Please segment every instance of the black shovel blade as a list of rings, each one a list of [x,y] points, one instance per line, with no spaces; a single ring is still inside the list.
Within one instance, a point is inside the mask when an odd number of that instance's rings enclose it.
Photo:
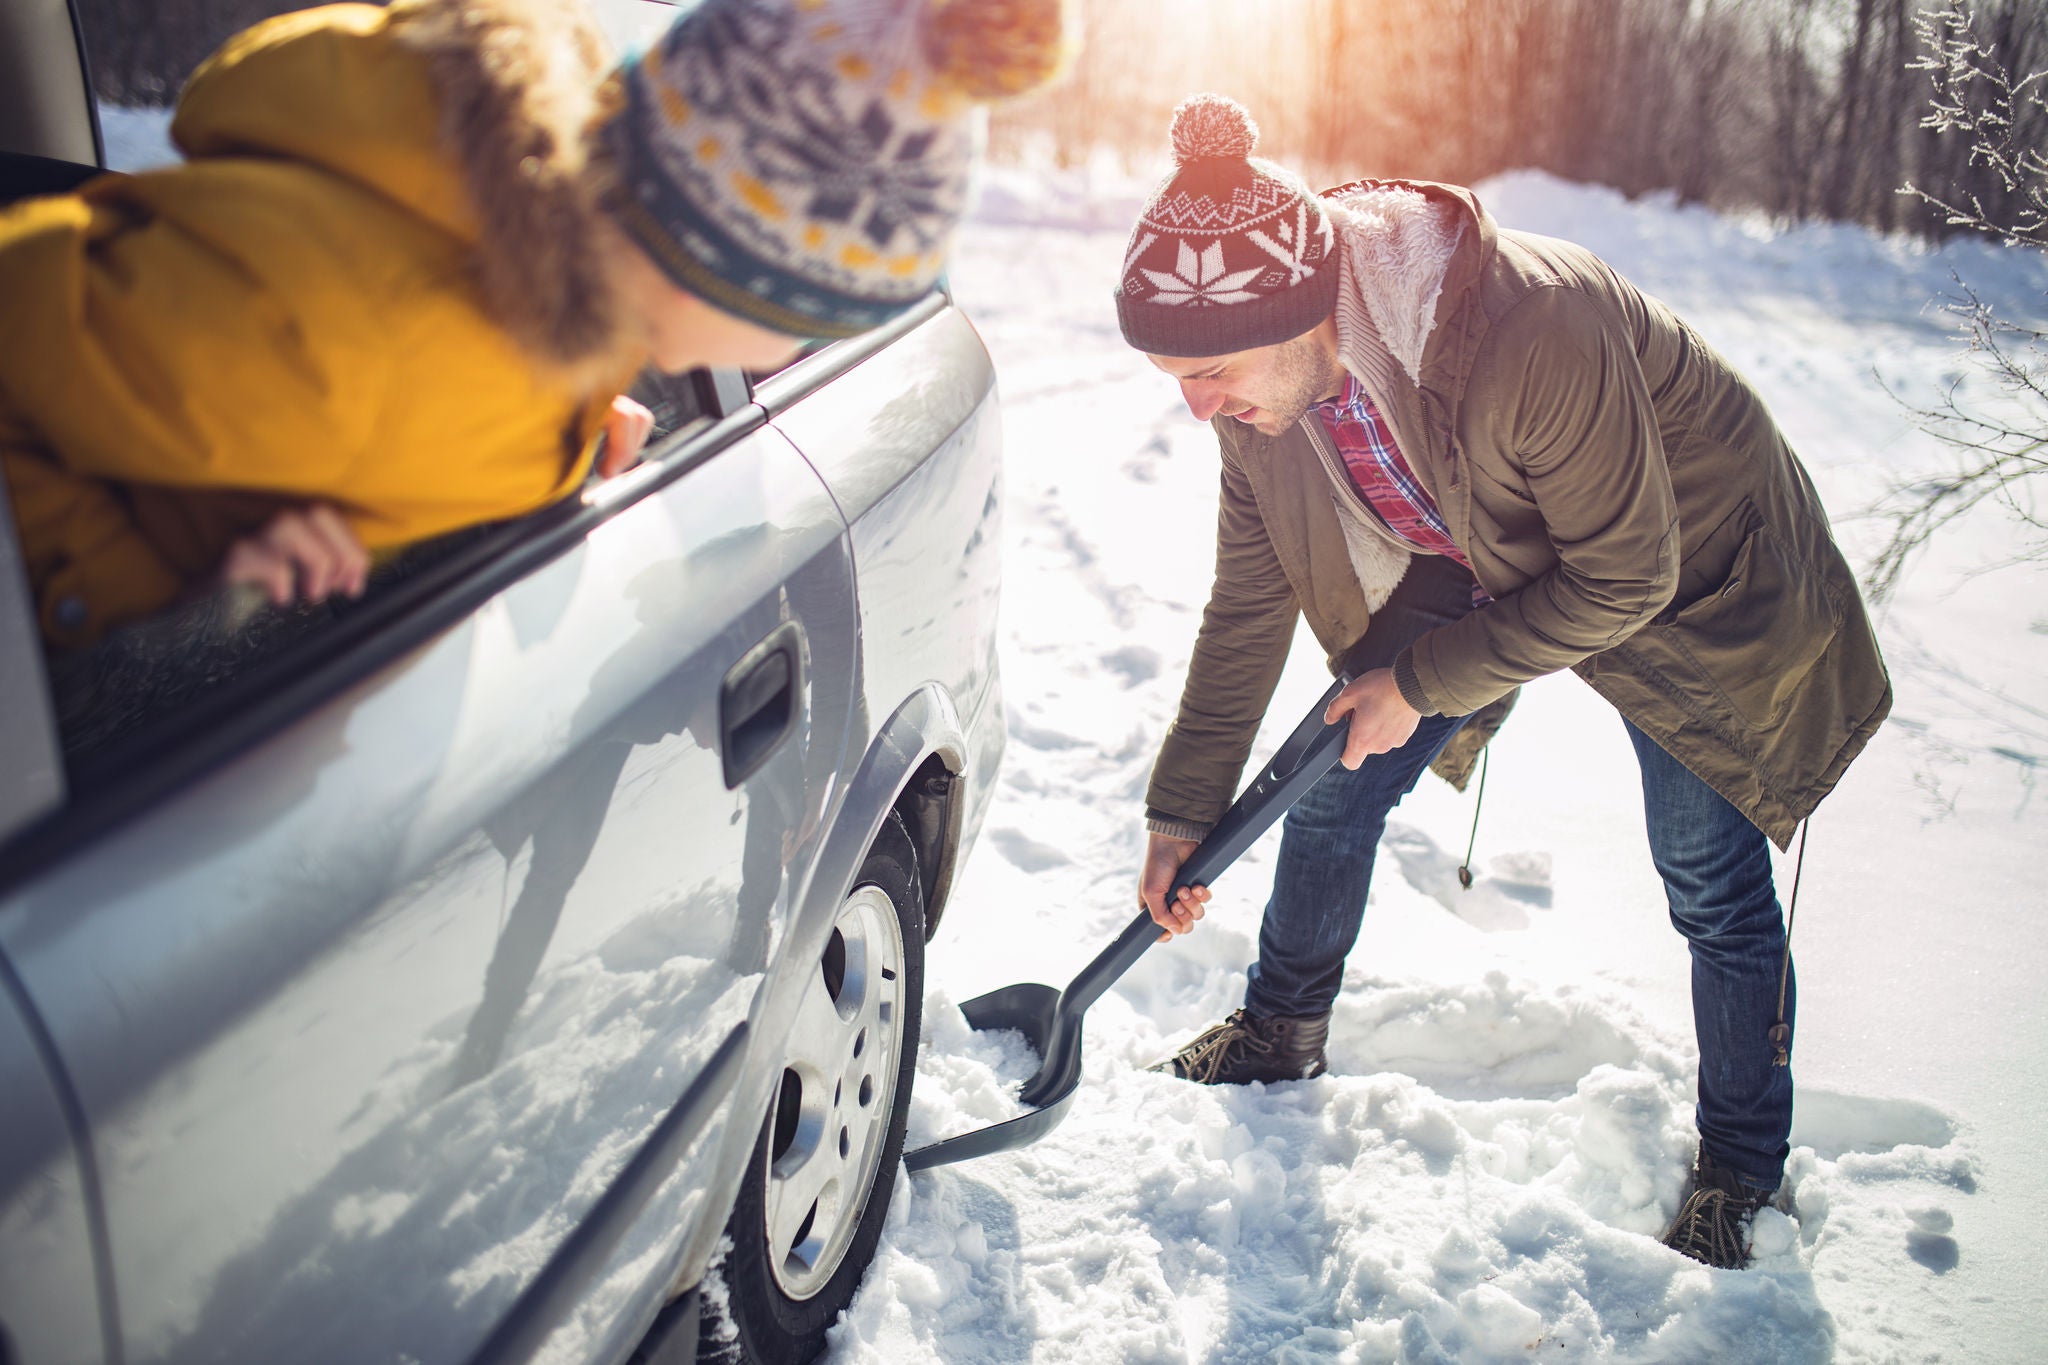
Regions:
[[[1049,1068],[1045,1063],[1026,1085],[1040,1106],[1014,1119],[914,1149],[902,1158],[911,1172],[1029,1145],[1059,1125],[1068,1111],[1081,1079],[1079,1046],[1067,1049],[1064,1066],[1057,1057]],[[1025,983],[1008,986],[965,1002],[961,1007],[969,1025],[977,1031],[1015,1029],[1041,1059],[1045,1059],[1058,1026],[1061,991],[1042,984]],[[1070,1022],[1078,1043],[1079,1019]]]
[[[1041,984],[1021,983],[977,997],[961,1007],[974,1029],[1017,1029],[1041,1058],[1040,1069],[1020,1088],[1019,1101],[1034,1110],[1014,1119],[913,1150],[903,1158],[911,1172],[1016,1148],[1037,1140],[1060,1124],[1073,1100],[1082,1075],[1082,1026],[1086,1010],[1162,936],[1147,910],[1140,909],[1121,935],[1085,966],[1063,992]],[[1167,896],[1171,900],[1183,887],[1208,884],[1339,760],[1348,726],[1323,722],[1325,710],[1347,679],[1340,677],[1306,716],[1275,755],[1183,863]]]

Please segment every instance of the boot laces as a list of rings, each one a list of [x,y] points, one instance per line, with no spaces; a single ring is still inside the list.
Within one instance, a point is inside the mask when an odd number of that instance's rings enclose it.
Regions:
[[[1174,1059],[1184,1078],[1209,1084],[1247,1054],[1265,1056],[1274,1052],[1273,1044],[1262,1036],[1244,1009],[1238,1009],[1222,1023],[1200,1034],[1178,1053]]]
[[[1741,1269],[1747,1259],[1742,1233],[1744,1221],[1756,1212],[1759,1201],[1732,1195],[1718,1188],[1702,1185],[1687,1198],[1665,1240],[1666,1245],[1693,1259],[1716,1268]]]

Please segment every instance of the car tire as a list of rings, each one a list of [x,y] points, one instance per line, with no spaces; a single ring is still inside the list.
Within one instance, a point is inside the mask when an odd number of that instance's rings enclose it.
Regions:
[[[697,1360],[725,1365],[799,1365],[821,1352],[826,1332],[853,1298],[874,1252],[898,1174],[921,1023],[924,942],[921,888],[914,849],[899,817],[892,812],[843,901],[826,947],[811,973],[787,1049],[784,1070],[738,1194],[727,1230],[729,1244],[705,1300]]]

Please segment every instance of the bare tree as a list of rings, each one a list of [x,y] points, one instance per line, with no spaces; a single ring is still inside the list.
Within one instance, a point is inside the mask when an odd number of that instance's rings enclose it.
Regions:
[[[1969,163],[1964,135],[1945,138],[1919,125],[1924,105],[1914,58],[1914,8],[1940,0],[1372,0],[1076,0],[1089,28],[1073,81],[1056,95],[997,114],[998,150],[1050,145],[1066,161],[1106,145],[1145,165],[1160,165],[1166,112],[1186,93],[1215,88],[1245,100],[1265,130],[1262,151],[1330,182],[1365,174],[1469,181],[1528,167],[1637,194],[1664,189],[1719,210],[1761,210],[1780,219],[1834,218],[1935,237],[1962,231],[1924,203],[1893,193],[1900,180],[1915,179],[1990,223],[2014,223],[2023,208],[1987,164]],[[2048,0],[1978,0],[1973,38],[2016,72],[2048,68]],[[2048,142],[2048,122],[2016,120],[2002,135],[2010,157]],[[1980,82],[1959,107],[1975,117],[1987,109]]]
[[[1885,510],[1893,531],[1868,576],[1871,595],[1880,600],[1895,587],[1910,558],[1941,529],[1988,500],[2002,503],[2032,534],[2026,557],[2048,559],[2048,523],[2036,503],[2048,465],[2048,332],[2004,317],[1958,276],[1942,306],[1954,316],[1971,368],[1989,379],[1997,397],[1990,403],[1964,396],[1960,380],[1932,407],[1909,407],[1915,421],[1947,446],[1953,461],[1948,473],[1895,490]],[[1939,211],[1950,228],[1980,234],[2014,250],[2048,250],[2048,61],[2015,68],[1996,43],[1985,40],[1964,0],[1945,0],[1943,7],[1914,17],[1923,52],[1910,69],[1928,72],[1933,89],[1924,126],[1943,138],[1966,141],[1969,153],[1960,183],[1937,193],[1910,183],[1902,191]]]

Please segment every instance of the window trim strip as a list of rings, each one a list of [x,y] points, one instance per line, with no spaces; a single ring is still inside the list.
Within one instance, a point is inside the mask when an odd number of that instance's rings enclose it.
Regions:
[[[753,386],[754,401],[772,418],[849,371],[953,306],[949,297],[936,290],[891,321],[857,337],[838,342],[771,375],[758,379]]]

